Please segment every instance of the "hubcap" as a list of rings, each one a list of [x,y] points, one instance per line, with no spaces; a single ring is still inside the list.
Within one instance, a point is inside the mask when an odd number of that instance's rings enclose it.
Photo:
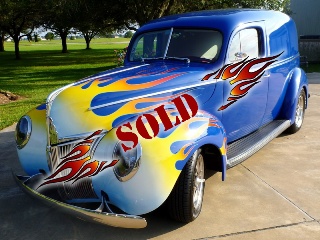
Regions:
[[[300,128],[302,124],[304,115],[304,99],[303,95],[300,95],[298,101],[297,107],[296,108],[296,112],[295,123],[298,128]]]
[[[196,163],[195,170],[194,178],[194,182],[193,191],[194,189],[193,196],[193,213],[194,217],[197,217],[199,215],[201,208],[203,196],[204,188],[204,181],[205,183],[204,174],[204,163],[202,155],[199,155],[199,156]]]

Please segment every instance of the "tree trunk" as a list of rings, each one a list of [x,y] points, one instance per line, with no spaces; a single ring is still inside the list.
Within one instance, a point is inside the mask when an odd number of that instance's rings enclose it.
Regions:
[[[4,48],[4,36],[2,33],[0,36],[0,52],[4,52],[5,51]]]
[[[85,37],[86,45],[86,50],[89,50],[90,48],[90,44],[91,40],[90,37],[86,36],[83,37]]]
[[[19,35],[15,35],[13,38],[15,46],[15,52],[16,60],[20,60],[22,58],[20,58],[19,43],[20,42]]]
[[[67,53],[68,52],[67,49],[67,34],[60,34],[60,35],[62,42],[62,53]]]

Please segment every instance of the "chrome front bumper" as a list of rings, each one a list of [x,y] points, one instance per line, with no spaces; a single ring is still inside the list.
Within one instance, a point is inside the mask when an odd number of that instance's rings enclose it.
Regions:
[[[108,209],[108,206],[105,206],[105,202],[102,198],[102,202],[99,208],[95,210],[87,209],[76,206],[62,202],[46,196],[36,191],[32,188],[32,184],[34,180],[38,178],[38,175],[30,176],[20,176],[13,174],[14,178],[23,191],[27,193],[33,197],[40,200],[44,203],[50,206],[58,209],[73,215],[76,217],[86,221],[95,222],[115,227],[130,228],[143,228],[147,226],[147,223],[145,219],[141,217],[132,215],[120,214],[105,212],[103,211],[105,207]]]

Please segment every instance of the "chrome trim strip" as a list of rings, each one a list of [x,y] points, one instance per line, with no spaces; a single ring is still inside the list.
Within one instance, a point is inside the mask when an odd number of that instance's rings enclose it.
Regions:
[[[76,83],[76,84],[80,84],[84,82],[97,79],[103,77],[112,75],[131,70],[145,66],[150,65],[148,64],[144,64],[142,65],[136,66],[129,68],[124,69],[117,71],[113,72],[100,75],[93,77],[89,77],[81,80],[77,82]]]
[[[298,54],[294,55],[296,56],[292,56],[288,58],[282,60],[278,60],[270,65],[270,66],[265,69],[265,70],[269,70],[275,67],[277,67],[289,62],[295,59],[300,57],[300,55]]]
[[[61,92],[75,84],[80,84],[87,81],[92,80],[106,76],[107,76],[123,72],[138,68],[149,65],[150,64],[144,64],[142,65],[136,66],[129,68],[124,69],[117,71],[104,74],[96,76],[97,77],[86,78],[77,82],[69,84],[61,88],[56,90],[50,94],[47,98],[46,103],[46,109],[47,127],[47,145],[49,146],[51,145],[50,140],[50,136],[48,127],[49,125],[49,119],[48,119],[50,116],[52,104],[54,100]]]
[[[37,174],[31,177],[13,175],[14,179],[24,192],[48,205],[56,208],[65,212],[73,215],[76,217],[86,221],[94,222],[98,222],[98,223],[116,227],[129,228],[143,228],[147,226],[147,223],[145,219],[139,216],[131,215],[110,213],[106,212],[102,212],[101,207],[96,210],[87,209],[79,207],[56,200],[48,197],[36,191],[30,187],[26,185],[27,181],[32,182],[32,178],[37,178]]]
[[[201,86],[204,86],[216,83],[218,81],[209,81],[211,80],[203,81],[199,80],[200,83],[191,85],[189,86],[185,86],[171,89],[157,92],[143,95],[138,96],[121,100],[109,103],[99,105],[94,107],[91,107],[87,110],[91,111],[95,109],[96,109],[113,105],[117,104],[134,100],[142,98],[149,97],[166,93],[171,92],[182,90],[189,89]],[[222,79],[221,81],[223,81]]]
[[[104,107],[111,106],[117,104],[134,100],[142,98],[149,97],[174,91],[177,91],[191,88],[208,85],[211,84],[221,81],[225,81],[224,80],[218,79],[215,81],[200,81],[200,83],[191,85],[189,86],[185,86],[168,90],[161,91],[153,93],[143,95],[135,97],[125,99],[109,103],[105,104],[102,104],[94,107],[90,107],[88,110],[90,111]],[[274,63],[264,70],[269,70],[280,65],[284,63],[289,62],[293,60],[298,57],[300,56],[298,55],[291,57]]]
[[[84,133],[72,135],[64,137],[59,138],[59,143],[55,146],[62,146],[67,145],[71,143],[77,143],[82,141],[86,138],[93,134],[93,132],[87,132],[89,133]],[[97,135],[92,137],[92,139],[101,138],[106,134],[107,134],[108,131],[104,130],[99,134]]]
[[[173,27],[172,27],[169,35],[167,45],[165,51],[163,59],[164,58],[165,58],[167,54],[168,50],[170,44],[173,31]]]
[[[52,166],[51,161],[53,153],[52,146],[51,148],[52,142],[50,142],[54,139],[56,140],[59,138],[55,128],[53,124],[53,122],[50,116],[52,104],[54,100],[58,95],[60,93],[64,90],[68,88],[74,84],[72,83],[57,90],[51,93],[48,97],[46,101],[46,122],[47,142],[47,149],[46,147],[47,155],[47,161],[50,171],[52,170]],[[52,134],[49,132],[52,131]]]

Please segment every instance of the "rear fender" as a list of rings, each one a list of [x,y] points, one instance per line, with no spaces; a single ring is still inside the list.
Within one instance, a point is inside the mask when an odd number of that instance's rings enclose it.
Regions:
[[[299,94],[302,89],[305,91],[307,97],[306,98],[306,108],[308,104],[308,82],[307,77],[304,71],[300,68],[295,68],[291,73],[289,78],[288,80],[289,82],[282,107],[278,119],[286,119],[290,120],[290,123],[293,124],[295,117],[296,106],[297,104]]]

